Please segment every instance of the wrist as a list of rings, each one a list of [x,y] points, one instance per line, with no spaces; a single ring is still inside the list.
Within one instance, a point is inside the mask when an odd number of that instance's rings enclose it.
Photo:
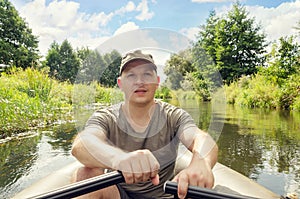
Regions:
[[[203,162],[211,168],[214,166],[214,165],[210,159],[211,158],[205,157],[202,155],[201,154],[201,153],[196,150],[194,151],[193,152],[192,162],[195,161],[199,162],[199,161]]]

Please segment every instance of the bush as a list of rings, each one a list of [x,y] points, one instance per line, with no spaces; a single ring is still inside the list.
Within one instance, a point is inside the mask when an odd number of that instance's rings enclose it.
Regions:
[[[279,108],[279,94],[280,90],[277,86],[264,78],[265,76],[257,75],[253,77],[248,77],[247,81],[244,76],[237,82],[231,84],[230,86],[226,87],[226,92],[227,102],[230,103],[248,107],[272,108]]]
[[[284,109],[295,109],[296,106],[297,108],[297,101],[299,97],[300,93],[300,75],[294,74],[289,77],[282,86],[281,89],[279,100],[280,103],[280,107]]]
[[[171,99],[172,97],[172,93],[171,89],[167,88],[169,87],[164,86],[160,86],[157,90],[155,94],[155,98],[166,100],[167,99]]]
[[[60,100],[59,95],[50,95],[53,90],[53,85],[57,84],[55,81],[49,78],[45,71],[37,71],[39,70],[29,68],[25,70],[12,68],[9,74],[1,74],[0,81],[1,86],[0,89],[0,139],[13,134],[23,132],[35,127],[48,124],[61,118],[65,112],[70,110],[70,105],[67,106],[67,110],[60,109],[63,105],[61,104],[69,105]]]

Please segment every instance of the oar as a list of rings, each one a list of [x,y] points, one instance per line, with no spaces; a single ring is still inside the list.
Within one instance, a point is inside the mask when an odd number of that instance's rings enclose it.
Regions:
[[[64,199],[71,198],[83,195],[112,185],[120,183],[125,182],[124,178],[121,172],[117,171],[113,171],[102,175],[85,180],[68,185],[42,194],[31,197],[28,199]],[[208,189],[193,186],[189,186],[187,194],[187,198],[208,199],[258,199],[252,197],[241,195],[237,195],[221,193]],[[167,181],[164,185],[164,192],[177,196],[177,190],[178,186],[176,182]]]
[[[32,197],[29,199],[64,199],[71,198],[86,194],[109,186],[123,182],[125,182],[124,178],[121,172],[115,171],[98,176],[92,178],[67,185],[49,192]]]
[[[193,186],[189,186],[188,189],[187,193],[186,198],[208,199],[259,199],[253,197],[242,195],[233,194],[221,193],[215,191],[211,189],[209,189]],[[173,195],[177,196],[177,193],[178,185],[176,182],[168,181],[164,183],[164,189],[165,193],[173,194]]]

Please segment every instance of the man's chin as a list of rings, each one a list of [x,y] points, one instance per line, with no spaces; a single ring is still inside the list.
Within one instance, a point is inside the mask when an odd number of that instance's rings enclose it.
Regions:
[[[130,100],[132,104],[141,105],[146,105],[153,102],[155,100],[153,99],[148,99],[143,97],[139,97],[139,98],[132,99]]]

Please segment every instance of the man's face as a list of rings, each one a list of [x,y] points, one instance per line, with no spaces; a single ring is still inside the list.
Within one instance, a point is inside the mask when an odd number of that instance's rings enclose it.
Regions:
[[[161,79],[158,77],[151,64],[145,61],[141,60],[135,60],[128,63],[122,74],[118,79],[118,84],[122,91],[124,92],[126,100],[132,103],[142,104],[146,104],[153,101],[156,90]]]

